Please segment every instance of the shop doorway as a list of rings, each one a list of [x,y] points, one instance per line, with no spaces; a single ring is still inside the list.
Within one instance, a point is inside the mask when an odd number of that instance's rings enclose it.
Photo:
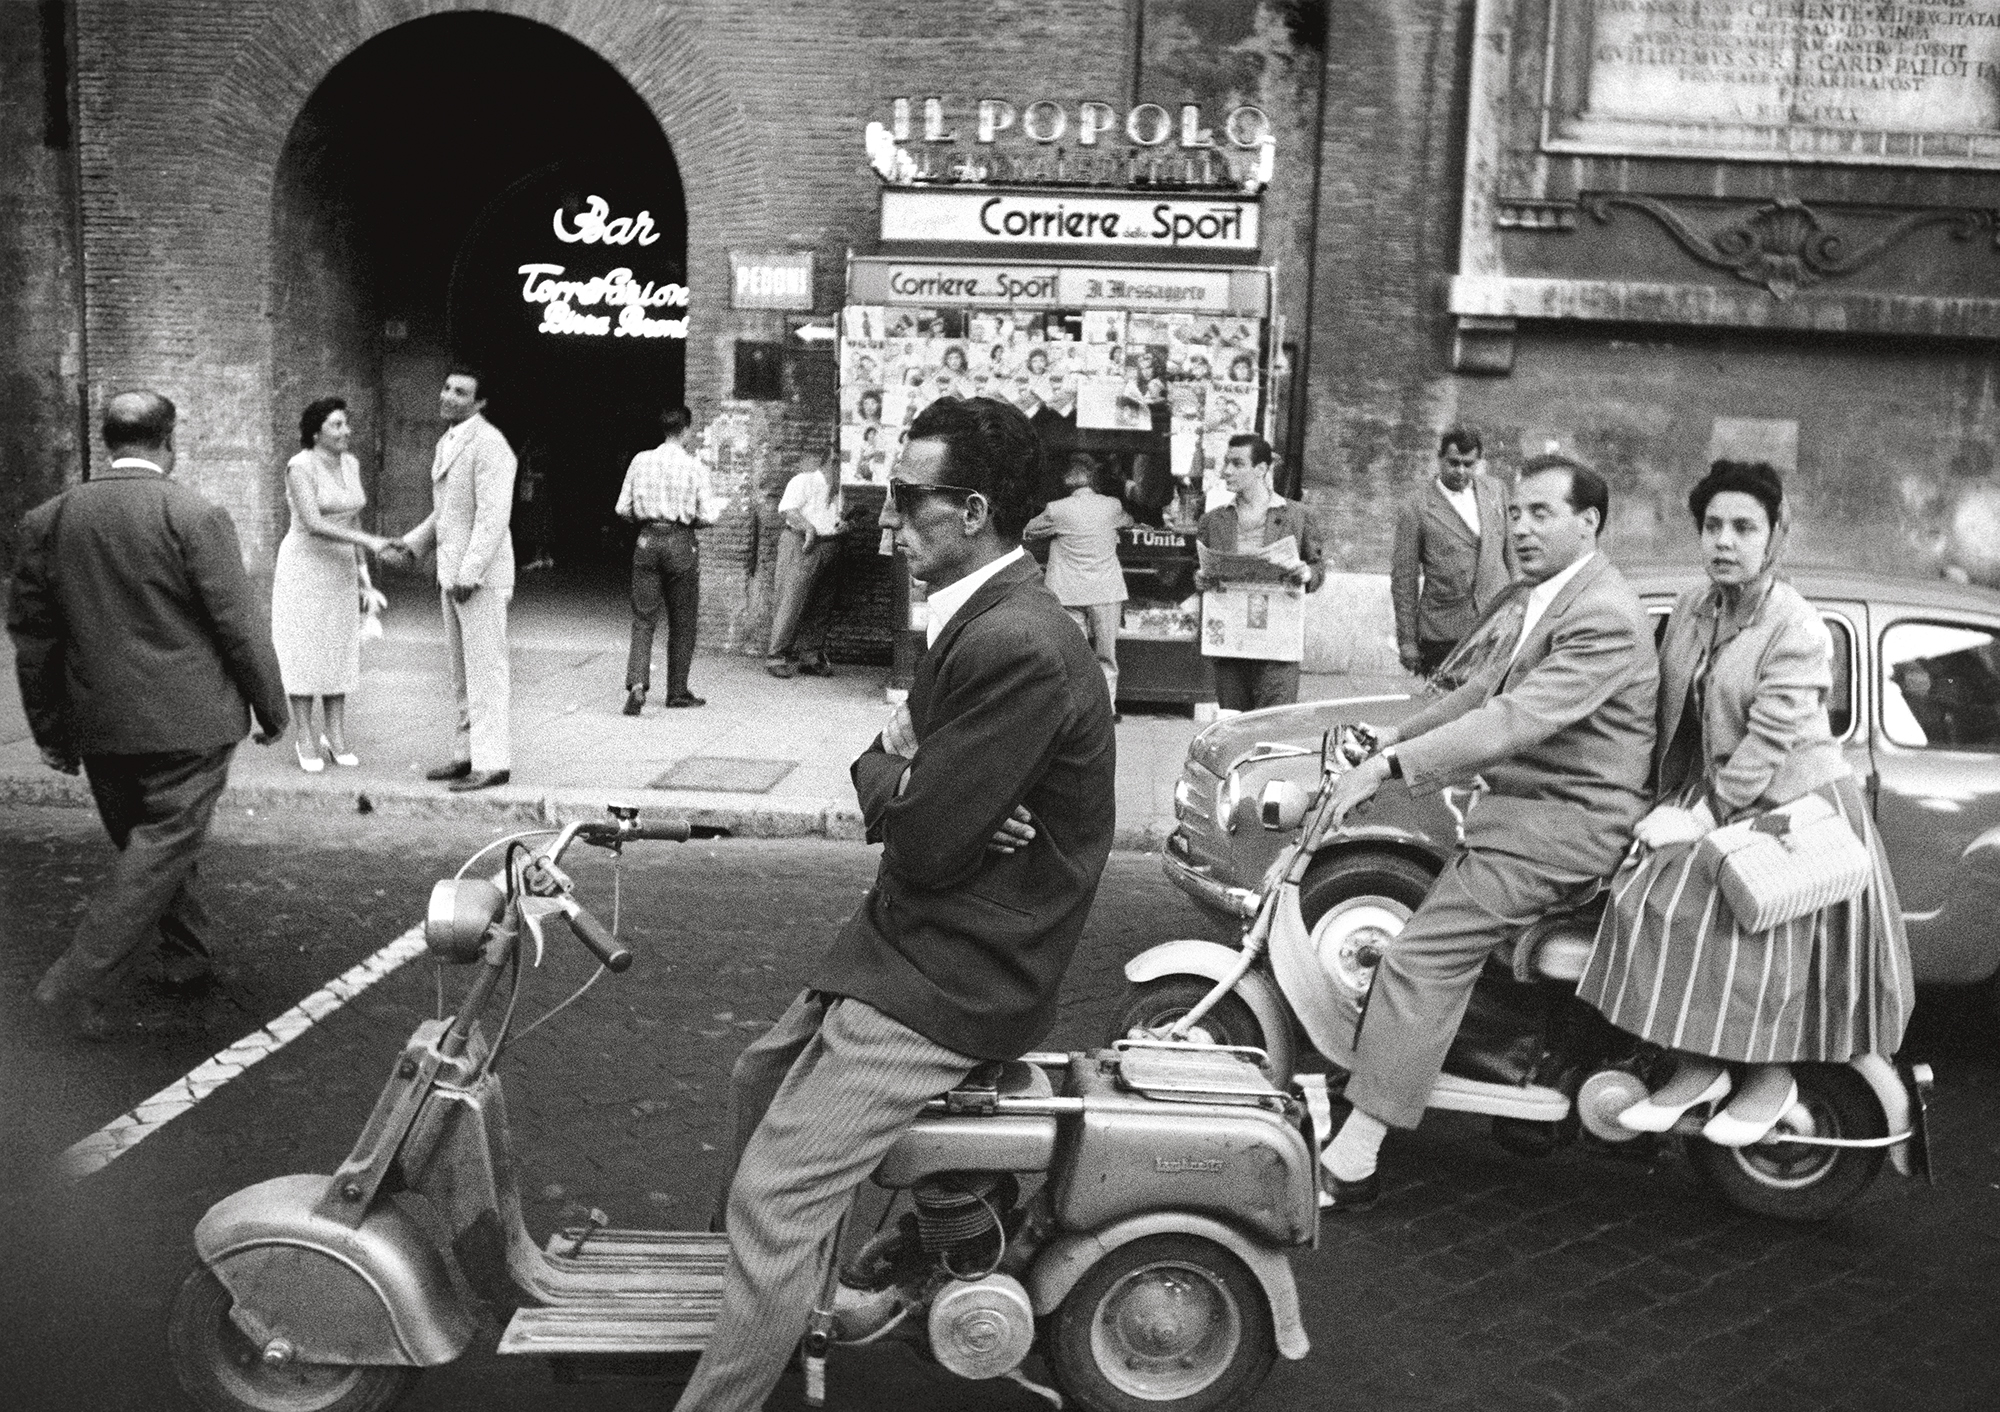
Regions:
[[[519,563],[551,558],[570,574],[618,576],[626,563],[626,541],[611,511],[631,455],[657,441],[657,410],[685,399],[686,200],[672,151],[653,113],[616,70],[586,46],[531,20],[471,12],[409,21],[364,44],[331,71],[299,115],[280,160],[274,192],[274,430],[281,447],[297,447],[296,415],[308,400],[336,392],[353,405],[374,521],[396,532],[428,513],[439,383],[451,361],[473,362],[489,380],[488,416],[508,435],[524,465],[514,529]]]

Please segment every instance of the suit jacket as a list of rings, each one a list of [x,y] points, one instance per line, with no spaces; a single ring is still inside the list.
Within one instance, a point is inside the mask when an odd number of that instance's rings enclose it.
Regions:
[[[146,468],[114,467],[31,510],[24,519],[8,612],[22,700],[37,745],[74,755],[207,751],[243,739],[253,713],[266,730],[284,729],[289,713],[263,605],[249,583],[228,513],[185,486]]]
[[[908,706],[919,745],[912,761],[886,753],[879,737],[851,768],[870,839],[884,846],[877,878],[859,910],[843,927],[810,985],[818,991],[860,999],[950,1050],[981,1058],[1013,1058],[1033,1047],[1054,1022],[1057,991],[1089,912],[1114,833],[1115,748],[1110,697],[1091,651],[1027,559],[1003,568],[973,593],[918,664]],[[1027,806],[1037,833],[1031,844],[1008,856],[987,851],[986,842],[1019,803]]]
[[[1065,607],[1079,607],[1124,602],[1128,596],[1121,565],[1118,560],[1119,530],[1135,521],[1119,499],[1094,493],[1082,497],[1073,493],[1048,504],[1023,530],[1026,541],[1049,540],[1047,565],[1044,576],[1048,588]]]
[[[1549,863],[1583,873],[1610,873],[1629,842],[1631,828],[1648,808],[1659,668],[1648,619],[1640,601],[1610,562],[1599,553],[1562,588],[1511,659],[1496,659],[1463,686],[1425,708],[1401,727],[1397,754],[1412,792],[1428,792],[1482,775],[1489,788],[1467,817],[1465,845]]]
[[[1502,488],[1491,477],[1481,474],[1471,480],[1481,529],[1476,537],[1433,477],[1399,509],[1392,550],[1391,587],[1399,649],[1412,653],[1420,641],[1460,641],[1512,581],[1518,568],[1507,526]]]
[[[476,586],[511,589],[515,580],[515,562],[509,529],[517,460],[501,431],[477,414],[465,423],[466,431],[447,458],[442,437],[432,471],[434,512],[404,538],[418,554],[435,547],[439,587]]]
[[[1719,822],[1758,804],[1786,803],[1852,772],[1830,730],[1825,702],[1832,686],[1830,637],[1816,610],[1788,583],[1773,581],[1745,623],[1732,634],[1726,628],[1711,660],[1700,725],[1710,806]],[[1690,685],[1716,629],[1716,612],[1706,584],[1691,587],[1677,601],[1662,638],[1656,791],[1662,799],[1679,792],[1687,780],[1669,777],[1668,748],[1682,724]]]

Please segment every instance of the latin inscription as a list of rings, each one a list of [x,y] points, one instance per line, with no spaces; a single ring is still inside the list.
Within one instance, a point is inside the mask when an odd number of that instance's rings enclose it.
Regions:
[[[1978,166],[2000,158],[2000,0],[1564,0],[1587,10],[1588,24],[1567,58],[1587,68],[1581,113],[1555,116],[1550,145],[1613,150],[1681,150],[1745,156],[1784,155],[1815,160],[1933,161]]]

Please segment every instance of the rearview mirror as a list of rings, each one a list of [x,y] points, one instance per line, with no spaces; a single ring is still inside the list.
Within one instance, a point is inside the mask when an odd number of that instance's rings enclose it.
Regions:
[[[1268,830],[1287,831],[1298,827],[1311,807],[1312,796],[1298,785],[1286,780],[1272,780],[1263,787],[1259,797],[1259,816],[1263,827]]]

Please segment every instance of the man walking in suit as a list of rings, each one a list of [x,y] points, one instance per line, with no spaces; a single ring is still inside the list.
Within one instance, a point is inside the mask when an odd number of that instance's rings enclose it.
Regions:
[[[906,704],[851,770],[871,840],[884,846],[876,881],[809,984],[776,1026],[746,1049],[732,1076],[740,1158],[726,1207],[731,1256],[718,1323],[679,1405],[690,1412],[746,1412],[761,1407],[804,1331],[833,1253],[831,1236],[854,1191],[929,1099],[954,1087],[982,1060],[1018,1058],[1053,1024],[1056,994],[1089,911],[1113,836],[1115,744],[1108,693],[1091,653],[1018,545],[1038,479],[1040,446],[1027,419],[1008,403],[943,397],[915,418],[881,515],[928,592],[930,642]]]
[[[1399,655],[1405,670],[1428,678],[1512,581],[1516,570],[1501,487],[1483,472],[1482,442],[1476,431],[1456,426],[1443,434],[1439,444],[1437,472],[1400,506],[1393,544],[1391,582]]]
[[[411,561],[434,548],[457,710],[452,761],[427,772],[426,779],[446,782],[453,793],[504,785],[510,777],[510,669],[507,641],[507,611],[515,580],[515,562],[509,529],[517,461],[504,435],[483,417],[486,387],[478,371],[460,366],[447,375],[440,396],[440,414],[449,427],[439,441],[431,472],[434,512],[399,541]]]
[[[41,978],[35,998],[87,1038],[107,1034],[99,996],[104,980],[145,946],[157,947],[169,988],[193,988],[212,976],[212,920],[197,891],[197,861],[235,749],[255,716],[258,744],[273,743],[288,726],[288,707],[266,620],[246,576],[228,513],[172,479],[176,411],[170,400],[149,390],[116,393],[105,406],[102,428],[111,468],[30,511],[24,519],[8,614],[24,708],[45,764],[70,775],[82,769],[118,858],[108,884],[92,899],[68,950]]]
[[[714,524],[725,505],[714,496],[707,466],[686,448],[693,421],[687,408],[678,405],[662,412],[663,443],[639,454],[630,463],[614,510],[617,515],[640,526],[632,563],[631,601],[633,616],[625,682],[627,693],[623,714],[639,716],[649,687],[652,646],[661,612],[665,611],[668,624],[667,708],[694,708],[707,702],[690,691],[689,678],[697,633],[700,571],[696,530]]]
[[[1487,955],[1496,944],[1614,871],[1646,806],[1659,672],[1651,629],[1639,599],[1595,546],[1609,509],[1608,488],[1594,471],[1566,457],[1545,454],[1524,465],[1510,507],[1510,531],[1523,576],[1533,587],[1511,600],[1523,617],[1513,650],[1398,727],[1381,731],[1382,749],[1337,781],[1332,805],[1341,819],[1393,777],[1422,793],[1481,777],[1486,785],[1466,814],[1462,846],[1378,965],[1357,1040],[1357,1065],[1345,1093],[1354,1108],[1322,1158],[1328,1174],[1322,1205],[1354,1210],[1372,1203],[1380,1190],[1375,1157],[1387,1126],[1411,1128],[1418,1123]]]

